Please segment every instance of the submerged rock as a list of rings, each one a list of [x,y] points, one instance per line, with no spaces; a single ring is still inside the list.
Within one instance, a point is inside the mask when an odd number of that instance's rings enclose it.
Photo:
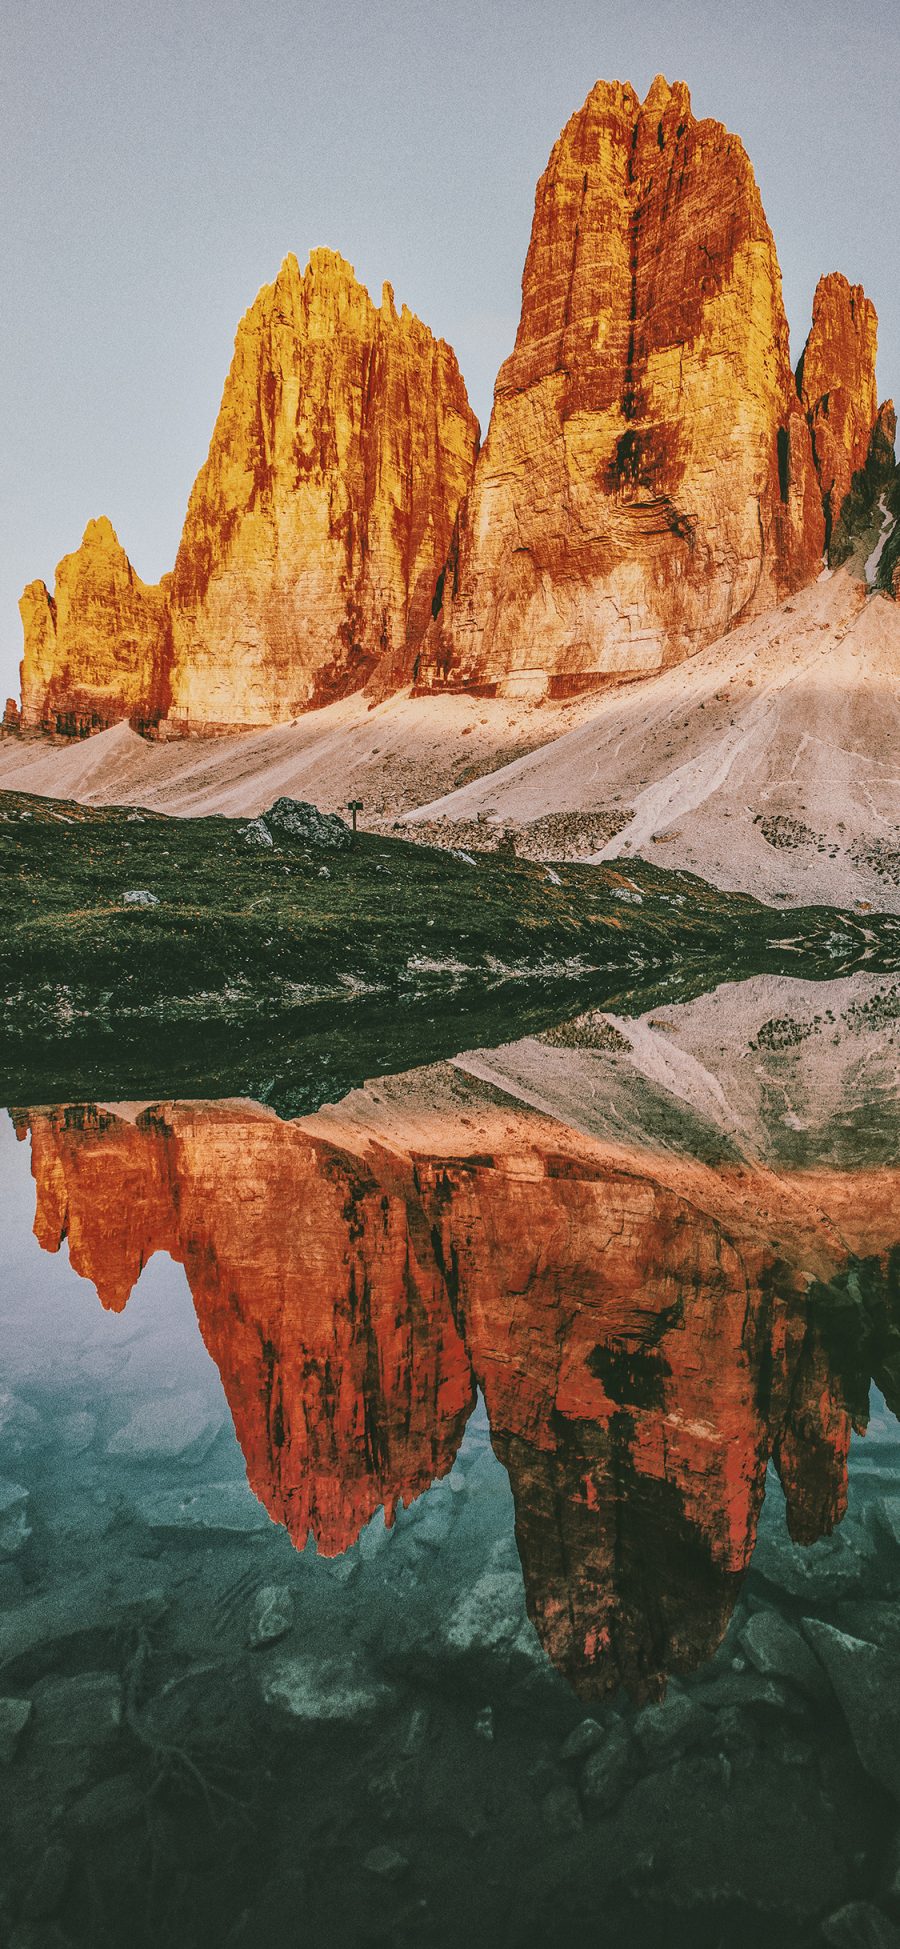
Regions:
[[[485,1572],[454,1607],[445,1633],[446,1644],[452,1652],[463,1655],[520,1653],[533,1660],[541,1656],[536,1634],[527,1617],[521,1572],[500,1570]]]
[[[85,1410],[77,1410],[63,1417],[57,1425],[56,1433],[61,1447],[73,1458],[85,1452],[93,1444],[97,1429],[97,1420],[94,1414]]]
[[[428,1740],[430,1727],[430,1716],[427,1706],[417,1705],[412,1709],[400,1739],[400,1752],[406,1758],[415,1757],[424,1750]]]
[[[23,1905],[23,1912],[27,1920],[42,1920],[54,1914],[60,1906],[65,1895],[72,1868],[72,1856],[69,1850],[58,1843],[52,1843],[45,1850],[33,1880],[28,1888]]]
[[[112,1436],[107,1445],[107,1454],[134,1460],[174,1460],[190,1450],[208,1448],[221,1427],[223,1418],[222,1408],[206,1391],[195,1389],[180,1395],[165,1395],[140,1402],[134,1406],[128,1420]]]
[[[0,1559],[14,1557],[23,1548],[31,1533],[27,1518],[29,1492],[23,1485],[0,1477]]]
[[[788,1681],[812,1698],[819,1699],[827,1694],[827,1684],[820,1664],[798,1631],[779,1613],[773,1610],[764,1610],[753,1615],[739,1637],[741,1646],[754,1669],[763,1676]]]
[[[495,1726],[493,1709],[491,1705],[485,1705],[477,1714],[474,1725],[475,1736],[487,1743],[493,1743],[495,1736]]]
[[[259,1589],[253,1602],[249,1640],[250,1645],[255,1648],[261,1648],[278,1641],[291,1630],[294,1620],[293,1598],[290,1589],[283,1585],[267,1585]]]
[[[364,1858],[364,1866],[367,1872],[382,1880],[389,1881],[399,1880],[408,1872],[410,1864],[407,1859],[396,1850],[386,1845],[380,1845],[370,1850]]]
[[[118,1734],[122,1721],[121,1687],[117,1676],[104,1672],[85,1672],[69,1677],[54,1677],[43,1680],[34,1689],[35,1731],[42,1744],[70,1747],[95,1747],[103,1745]]]
[[[563,1840],[582,1832],[583,1818],[578,1795],[572,1787],[566,1784],[558,1784],[546,1794],[541,1804],[541,1811],[544,1823],[553,1838]]]
[[[895,1653],[846,1634],[832,1626],[815,1619],[805,1619],[803,1629],[827,1673],[846,1720],[862,1767],[900,1802],[900,1660]]]
[[[816,1606],[831,1604],[860,1590],[864,1582],[867,1538],[859,1526],[845,1520],[840,1530],[809,1545],[799,1548],[773,1527],[761,1530],[753,1561],[753,1574],[791,1598]]]
[[[40,1437],[40,1419],[35,1409],[4,1388],[0,1388],[0,1452],[8,1462],[17,1460],[25,1451],[37,1443]]]
[[[870,1525],[893,1545],[900,1549],[900,1496],[880,1496],[870,1504],[868,1515]]]
[[[883,1911],[868,1901],[854,1901],[834,1912],[823,1924],[821,1932],[825,1942],[835,1949],[900,1949],[900,1932]]]
[[[640,1712],[635,1722],[635,1733],[646,1760],[652,1765],[661,1765],[673,1756],[683,1754],[711,1730],[712,1722],[708,1713],[685,1695],[675,1692],[663,1702],[649,1705]]]
[[[586,1718],[575,1727],[565,1740],[560,1750],[561,1761],[580,1761],[602,1743],[607,1735],[595,1719]]]
[[[9,1766],[14,1759],[20,1738],[29,1722],[33,1710],[32,1701],[27,1698],[0,1698],[0,1765]]]
[[[99,1782],[78,1801],[71,1812],[71,1822],[77,1829],[103,1837],[115,1830],[131,1825],[143,1816],[145,1804],[145,1797],[136,1780],[129,1774],[117,1774]]]
[[[616,1726],[611,1729],[602,1746],[590,1754],[581,1772],[579,1782],[581,1798],[586,1811],[599,1814],[608,1811],[617,1804],[630,1781],[633,1768],[633,1745],[624,1727]]]
[[[310,1657],[281,1658],[263,1680],[263,1697],[266,1703],[284,1712],[291,1718],[304,1721],[352,1721],[366,1717],[389,1702],[393,1695],[390,1687],[355,1665],[351,1660]]]
[[[200,1530],[242,1533],[270,1529],[270,1518],[244,1480],[201,1483],[193,1490],[158,1488],[139,1489],[132,1499],[135,1511],[150,1528],[160,1530]]]

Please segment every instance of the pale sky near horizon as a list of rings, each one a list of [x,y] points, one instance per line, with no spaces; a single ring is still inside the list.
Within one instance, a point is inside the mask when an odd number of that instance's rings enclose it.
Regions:
[[[239,318],[290,249],[302,262],[317,244],[341,250],[378,301],[383,280],[455,349],[484,430],[497,367],[513,344],[536,179],[563,124],[599,77],[632,81],[642,96],[657,71],[690,84],[695,112],[723,120],[748,147],[778,247],[795,360],[803,346],[817,276],[837,268],[864,285],[880,313],[879,393],[900,395],[900,289],[896,206],[900,16],[899,0],[649,0],[630,8],[620,0],[327,0],[67,0],[4,0],[0,124],[3,193],[2,516],[0,523],[0,697],[17,692],[21,636],[16,600],[28,579],[51,581],[58,558],[77,546],[88,518],[107,513],[140,576],[152,581],[172,565],[192,480],[205,457]]]

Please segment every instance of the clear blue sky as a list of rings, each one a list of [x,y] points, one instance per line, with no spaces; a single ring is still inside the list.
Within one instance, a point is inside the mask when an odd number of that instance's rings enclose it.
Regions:
[[[900,141],[895,92],[900,65],[900,5],[891,0],[642,0],[332,0],[32,0],[6,3],[0,88],[3,295],[0,360],[3,418],[0,542],[0,688],[13,691],[21,645],[16,600],[26,579],[51,579],[59,556],[77,545],[88,517],[108,513],[139,573],[152,580],[172,564],[190,485],[207,447],[239,317],[291,248],[302,262],[321,243],[345,254],[377,299],[383,279],[456,349],[476,411],[486,426],[495,370],[513,342],[535,182],[561,126],[598,77],[631,80],[642,95],[657,70],[690,83],[696,113],[719,117],[745,140],[778,244],[795,355],[800,352],[818,273],[836,268],[865,285],[881,316],[880,392],[900,392],[900,290],[896,196]]]

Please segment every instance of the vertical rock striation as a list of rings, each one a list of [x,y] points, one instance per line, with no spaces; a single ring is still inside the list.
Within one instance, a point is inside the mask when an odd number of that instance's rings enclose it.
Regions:
[[[515,348],[500,370],[484,449],[453,351],[404,307],[398,315],[389,284],[376,307],[348,264],[331,250],[314,250],[304,274],[291,254],[242,319],[208,456],[193,487],[173,574],[153,589],[138,580],[107,522],[90,523],[80,550],[60,563],[54,597],[38,582],[24,591],[23,727],[81,734],[123,718],[171,736],[275,725],[367,686],[383,695],[411,679],[422,688],[559,697],[675,663],[815,578],[826,539],[833,562],[848,557],[894,483],[890,409],[876,416],[874,307],[838,273],[819,281],[809,342],[794,378],[776,252],[750,163],[740,141],[715,120],[694,118],[686,85],[657,78],[642,104],[629,84],[598,82],[561,134],[537,188]],[[896,543],[882,573],[893,588]]]
[[[630,86],[599,82],[563,131],[538,186],[515,349],[498,375],[492,417],[442,591],[443,609],[418,668],[422,684],[563,695],[616,675],[637,675],[678,660],[812,577],[822,549],[822,518],[807,428],[793,380],[777,258],[753,173],[742,144],[715,121],[694,119],[687,88],[659,77],[642,105]]]
[[[828,545],[850,492],[854,474],[865,468],[879,415],[876,382],[877,318],[875,308],[860,286],[852,286],[841,273],[832,273],[820,279],[815,294],[811,329],[797,371],[797,386],[812,435],[815,464],[823,500]]]
[[[138,580],[107,519],[90,523],[80,549],[60,562],[53,598],[39,581],[28,586],[20,603],[25,637],[22,672],[23,728],[82,734],[128,717],[139,729],[165,724],[172,734],[275,724],[361,687],[378,665],[406,666],[430,618],[435,584],[449,547],[457,508],[471,478],[479,432],[453,352],[406,308],[397,313],[389,284],[377,308],[342,257],[320,249],[302,276],[296,258],[288,255],[274,284],[264,287],[241,323],[207,461],[194,484],[173,575],[152,589]]]
[[[89,521],[79,548],[58,563],[53,597],[40,580],[27,585],[19,604],[24,628],[24,658],[22,666],[22,729],[82,735],[128,718],[141,728],[157,722],[167,707],[169,648],[167,577],[158,585],[146,585],[136,574],[107,518]]]
[[[479,432],[453,351],[404,307],[398,316],[389,284],[377,309],[340,255],[318,249],[302,276],[295,256],[287,256],[273,285],[264,287],[241,323],[209,455],[193,488],[172,581],[172,729],[278,723],[361,687],[377,665],[403,655],[422,635],[460,500],[470,480]]]

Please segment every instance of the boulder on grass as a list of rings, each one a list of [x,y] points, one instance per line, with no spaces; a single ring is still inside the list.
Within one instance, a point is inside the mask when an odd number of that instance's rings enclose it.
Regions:
[[[312,804],[282,796],[263,816],[267,828],[287,834],[317,848],[345,851],[351,844],[351,832],[339,815],[322,813]]]

